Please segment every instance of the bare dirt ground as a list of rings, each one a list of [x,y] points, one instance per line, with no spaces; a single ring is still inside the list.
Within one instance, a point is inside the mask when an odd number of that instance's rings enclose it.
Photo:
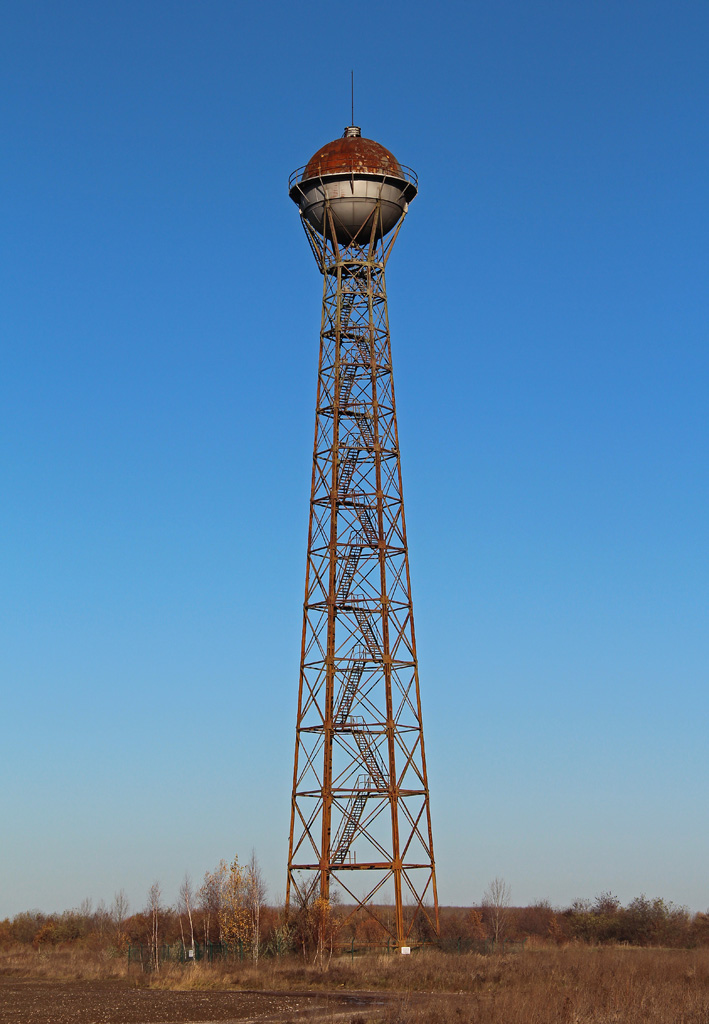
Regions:
[[[130,987],[120,981],[91,981],[65,982],[0,978],[0,1024],[211,1024],[215,1022],[232,1022],[240,1024],[292,1024],[336,1021],[346,1024],[375,1008],[382,1008],[389,1000],[384,993],[303,993],[224,991],[175,991]]]

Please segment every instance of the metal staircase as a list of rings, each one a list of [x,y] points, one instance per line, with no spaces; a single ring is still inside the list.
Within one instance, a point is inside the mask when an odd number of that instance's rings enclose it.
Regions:
[[[366,653],[363,648],[359,648],[354,651],[354,656],[348,665],[342,689],[342,694],[335,717],[335,725],[344,726],[348,720],[366,664]]]
[[[358,775],[354,792],[350,798],[333,845],[332,862],[339,865],[343,864],[357,832],[368,798],[374,793],[387,791],[387,772],[373,740],[373,735],[360,717],[347,721],[361,755],[363,764],[367,769],[368,775]]]
[[[386,770],[373,739],[373,734],[366,726],[363,718],[354,718],[352,722],[352,732],[361,755],[363,763],[368,770],[370,779],[374,789],[382,791],[387,789]]]
[[[340,865],[344,862],[358,828],[368,797],[368,781],[367,776],[363,775],[357,778],[355,791],[350,800],[341,822],[340,828],[333,844],[332,863]]]
[[[350,536],[349,547],[342,570],[337,593],[337,598],[339,603],[344,603],[347,598],[355,575],[362,551],[362,537],[360,533],[355,533]]]
[[[356,292],[343,290],[340,302],[340,331],[353,342],[348,358],[341,362],[338,409],[355,420],[361,439],[362,447],[343,447],[338,469],[337,498],[354,509],[362,531],[351,532],[337,591],[338,605],[347,604],[354,613],[364,644],[352,651],[346,666],[334,722],[340,731],[352,735],[366,774],[359,775],[348,801],[332,846],[331,863],[337,866],[345,863],[360,825],[370,795],[387,792],[388,773],[376,746],[374,736],[362,717],[351,717],[366,664],[372,659],[381,663],[382,651],[371,619],[372,611],[366,607],[362,596],[354,596],[348,600],[364,547],[378,548],[379,536],[373,517],[373,510],[362,493],[350,489],[361,453],[374,452],[375,442],[371,411],[351,401],[358,370],[371,364],[371,339],[350,323]]]
[[[363,638],[373,658],[377,661],[382,661],[382,656],[380,646],[371,624],[369,610],[363,607],[355,605],[353,610]]]
[[[339,500],[344,501],[348,494],[357,463],[359,454],[359,449],[353,448],[344,449],[345,453],[344,458],[340,459],[337,495]]]
[[[368,337],[359,334],[354,340],[360,354],[363,365],[370,366],[371,357],[370,348],[370,343]]]
[[[353,503],[358,518],[362,527],[364,536],[369,545],[374,548],[378,547],[378,532],[375,528],[372,518],[370,508],[363,500],[364,496],[352,491]]]
[[[340,374],[339,409],[341,413],[346,409],[349,403],[353,386],[357,373],[357,364],[353,362],[345,362],[341,365]]]
[[[354,291],[343,290],[341,294],[340,315],[340,327],[341,331],[346,329],[351,315],[355,299],[358,293]]]
[[[374,434],[372,429],[371,418],[367,411],[355,410],[353,415],[358,425],[359,430],[366,448],[373,450],[375,446]]]

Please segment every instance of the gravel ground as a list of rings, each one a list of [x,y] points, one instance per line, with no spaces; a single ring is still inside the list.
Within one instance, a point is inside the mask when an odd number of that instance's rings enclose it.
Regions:
[[[0,978],[0,1024],[211,1024],[215,1022],[231,1022],[262,1024],[293,1024],[336,1021],[340,1024],[348,1024],[369,1007],[384,1002],[382,995],[370,993],[326,994],[223,991],[175,991],[128,987],[120,981],[75,982],[65,983]]]

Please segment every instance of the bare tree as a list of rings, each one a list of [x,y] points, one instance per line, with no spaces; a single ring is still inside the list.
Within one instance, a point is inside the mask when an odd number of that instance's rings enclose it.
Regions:
[[[260,911],[266,901],[267,891],[259,863],[253,850],[247,870],[247,896],[251,920],[252,954],[254,961],[258,963],[260,942]]]
[[[156,880],[151,886],[148,893],[148,899],[146,909],[146,913],[150,915],[151,921],[151,959],[154,970],[159,971],[159,916],[162,909],[162,897],[159,883]]]
[[[174,913],[177,917],[179,924],[182,948],[184,952],[186,948],[183,921],[183,916],[182,912],[183,908],[180,900],[178,899],[174,909]]]
[[[94,911],[92,898],[86,897],[72,913],[76,922],[76,926],[80,929],[80,935],[85,936],[91,928]]]
[[[100,937],[102,939],[111,919],[111,915],[102,899],[97,906],[93,916],[94,918],[94,926]]]
[[[197,893],[198,904],[203,914],[204,942],[208,945],[211,937],[210,928],[213,920],[220,928],[219,941],[224,940],[221,931],[221,911],[223,899],[224,882],[228,871],[226,863],[222,860],[214,872],[205,871],[203,883]]]
[[[186,912],[189,920],[192,958],[194,956],[195,946],[193,916],[193,910],[195,903],[195,896],[193,884],[189,874],[186,872],[180,887],[179,892],[178,910],[181,919],[183,908]]]
[[[502,877],[495,877],[489,884],[483,895],[482,907],[490,924],[493,940],[497,944],[504,936],[509,918],[509,907],[511,895],[511,888]]]
[[[129,903],[127,895],[124,889],[121,889],[114,894],[114,899],[111,908],[110,915],[116,930],[116,935],[118,942],[122,939],[124,931],[124,925],[129,913]]]

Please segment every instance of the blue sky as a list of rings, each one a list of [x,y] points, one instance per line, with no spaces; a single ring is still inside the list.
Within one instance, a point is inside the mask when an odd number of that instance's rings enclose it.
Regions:
[[[321,293],[320,279],[286,191],[287,175],[349,122],[349,69],[355,68],[355,121],[419,173],[420,189],[389,265],[388,289],[439,887],[442,903],[474,903],[495,874],[510,882],[514,903],[546,897],[558,905],[611,888],[624,901],[644,891],[702,910],[709,906],[707,791],[707,428],[709,7],[704,3],[448,2],[391,6],[221,2],[11,3],[0,13],[0,280],[1,555],[0,684],[2,688],[0,917],[30,907],[60,909],[126,889],[136,909],[157,877],[170,901],[186,869],[197,879],[222,858],[258,852],[274,900],[284,891]]]

